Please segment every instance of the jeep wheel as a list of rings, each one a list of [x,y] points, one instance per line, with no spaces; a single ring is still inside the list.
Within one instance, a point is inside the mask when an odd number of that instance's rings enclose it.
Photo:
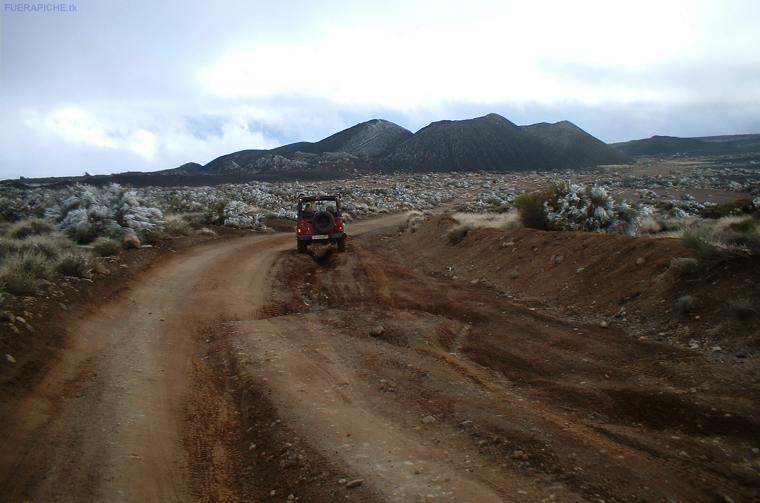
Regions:
[[[300,241],[297,241],[297,249],[298,253],[304,254],[307,253],[307,249],[308,245],[305,241],[298,240]]]
[[[337,248],[338,252],[344,252],[345,250],[345,238],[341,238],[337,240]]]
[[[332,230],[335,224],[335,220],[333,215],[326,211],[318,211],[312,218],[312,223],[317,233],[322,234],[329,234]]]

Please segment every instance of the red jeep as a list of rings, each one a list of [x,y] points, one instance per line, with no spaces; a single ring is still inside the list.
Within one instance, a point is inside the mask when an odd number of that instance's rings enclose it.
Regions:
[[[298,198],[296,237],[297,241],[297,249],[299,253],[306,253],[310,243],[335,243],[339,252],[344,252],[346,235],[341,210],[340,195],[308,196],[300,194]]]

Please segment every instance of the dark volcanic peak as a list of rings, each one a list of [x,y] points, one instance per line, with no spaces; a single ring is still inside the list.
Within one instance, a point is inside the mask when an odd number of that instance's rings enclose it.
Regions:
[[[467,120],[434,122],[400,145],[393,154],[392,159],[413,169],[430,169],[438,171],[463,170],[507,170],[558,169],[628,162],[627,157],[568,121],[562,121],[554,124],[542,123],[529,126],[518,126],[498,114],[490,114],[485,116]]]
[[[336,133],[317,142],[301,142],[283,146],[272,150],[272,153],[283,155],[290,155],[300,152],[312,154],[322,154],[328,152],[342,152],[358,156],[376,157],[384,155],[399,143],[408,137],[413,136],[411,132],[394,123],[381,119],[372,119]]]
[[[408,169],[416,169],[442,171],[528,169],[532,168],[532,153],[538,146],[536,141],[524,134],[521,128],[500,115],[490,114],[485,116],[466,120],[448,120],[435,122],[422,129],[398,146],[391,156],[391,160]]]
[[[553,124],[544,122],[531,125],[523,126],[523,130],[540,142],[544,151],[543,153],[554,165],[589,166],[604,164],[620,164],[628,161],[626,155],[612,148],[569,121],[561,121]]]
[[[378,119],[374,119],[346,129],[317,142],[299,142],[282,146],[271,150],[247,150],[225,155],[210,162],[204,167],[208,173],[221,172],[227,173],[234,172],[253,174],[269,171],[308,170],[312,164],[329,165],[346,161],[354,161],[359,158],[376,158],[384,155],[405,139],[412,136],[411,132],[389,121]]]
[[[320,152],[344,152],[359,156],[378,157],[386,154],[394,148],[399,143],[412,136],[410,131],[392,122],[381,119],[374,119],[359,124],[335,134],[314,144]]]

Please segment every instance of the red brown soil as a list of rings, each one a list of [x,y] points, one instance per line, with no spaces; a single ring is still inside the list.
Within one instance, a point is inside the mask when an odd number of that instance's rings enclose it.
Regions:
[[[760,350],[759,312],[745,318],[732,315],[726,301],[744,297],[756,306],[760,305],[760,258],[752,257],[716,262],[702,259],[695,274],[680,278],[670,268],[671,258],[694,256],[676,239],[634,238],[625,236],[576,232],[547,232],[521,228],[506,231],[498,229],[482,228],[471,230],[464,239],[453,245],[448,234],[459,225],[450,217],[440,216],[414,232],[404,234],[399,241],[398,252],[405,262],[433,276],[456,277],[456,282],[477,281],[537,309],[591,322],[607,321],[637,335],[660,341],[687,343],[694,338],[705,349],[718,345],[742,357]],[[675,300],[689,294],[698,300],[697,308],[686,316],[680,316],[674,308]]]
[[[130,288],[139,273],[145,273],[166,258],[182,250],[213,240],[234,238],[249,233],[235,229],[215,227],[218,236],[213,238],[208,236],[192,236],[165,241],[154,246],[122,251],[118,256],[96,259],[104,267],[94,269],[91,279],[83,279],[67,277],[40,286],[40,290],[35,296],[19,297],[8,295],[0,306],[0,311],[5,311],[24,318],[33,330],[20,323],[10,323],[7,319],[0,321],[0,355],[9,354],[17,361],[12,365],[4,360],[0,368],[0,403],[8,398],[27,391],[36,384],[49,366],[53,364],[61,351],[66,349],[72,336],[66,329],[76,320],[91,314],[98,305],[111,301]],[[17,326],[13,331],[11,325]]]
[[[685,254],[676,241],[635,240],[611,236],[476,229],[454,245],[447,238],[454,223],[446,217],[435,217],[413,232],[396,230],[403,219],[395,216],[352,226],[347,253],[315,248],[309,256],[295,253],[292,235],[257,236],[193,246],[158,261],[115,297],[84,313],[68,336],[74,342],[29,393],[7,402],[0,425],[10,440],[0,463],[0,490],[11,500],[290,501],[756,501],[760,495],[759,365],[750,338],[730,333],[724,339],[747,352],[743,358],[681,347],[682,330],[695,330],[717,315],[706,308],[679,322],[658,341],[650,332],[672,318],[672,314],[655,315],[661,300],[686,292],[706,298],[710,286],[735,294],[713,274],[724,266],[708,266],[687,282],[674,281],[666,270],[670,257]],[[755,278],[740,265],[728,264],[728,271],[742,280]],[[613,321],[607,329],[598,326],[602,318]]]

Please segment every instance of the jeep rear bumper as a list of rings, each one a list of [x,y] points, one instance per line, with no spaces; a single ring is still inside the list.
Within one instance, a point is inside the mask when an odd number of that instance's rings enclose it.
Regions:
[[[333,243],[337,241],[346,237],[346,233],[333,233],[335,234],[315,235],[303,235],[297,236],[297,241],[304,241],[308,243],[314,242],[319,243],[324,243],[328,242]]]

